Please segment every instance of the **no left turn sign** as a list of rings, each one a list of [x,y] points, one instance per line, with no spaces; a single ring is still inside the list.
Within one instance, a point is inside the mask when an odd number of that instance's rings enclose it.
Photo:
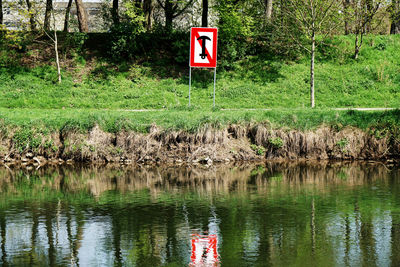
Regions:
[[[216,68],[217,56],[217,28],[207,28],[194,27],[191,28],[190,47],[190,61],[189,63],[190,67],[195,67]]]

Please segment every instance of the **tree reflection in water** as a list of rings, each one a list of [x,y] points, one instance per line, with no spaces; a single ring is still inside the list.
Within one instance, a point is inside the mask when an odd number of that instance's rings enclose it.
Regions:
[[[283,265],[309,266],[311,261],[315,266],[397,266],[400,262],[400,172],[396,167],[379,164],[355,163],[268,163],[256,166],[184,167],[115,167],[77,166],[51,167],[30,171],[23,168],[0,169],[0,235],[1,265],[88,266],[256,266]]]

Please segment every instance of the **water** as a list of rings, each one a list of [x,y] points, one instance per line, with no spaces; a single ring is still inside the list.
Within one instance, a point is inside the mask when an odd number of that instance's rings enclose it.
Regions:
[[[400,171],[397,167],[384,165],[380,163],[300,163],[269,163],[261,165],[206,167],[138,167],[134,168],[77,166],[51,167],[29,170],[25,168],[0,168],[0,261],[2,266],[32,265],[39,266],[393,266],[400,266]]]

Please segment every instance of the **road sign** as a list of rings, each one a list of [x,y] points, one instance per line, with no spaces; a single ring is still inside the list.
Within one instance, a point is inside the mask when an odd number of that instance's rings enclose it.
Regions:
[[[189,63],[190,67],[195,67],[216,68],[217,56],[217,28],[207,28],[194,27],[191,28],[190,47],[190,59]]]

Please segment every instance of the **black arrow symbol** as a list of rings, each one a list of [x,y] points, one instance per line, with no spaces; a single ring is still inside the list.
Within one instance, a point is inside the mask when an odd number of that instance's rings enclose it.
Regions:
[[[198,55],[200,55],[202,59],[205,59],[208,55],[206,53],[206,40],[210,40],[211,42],[211,39],[207,36],[199,36],[201,37],[197,38],[197,40],[202,40],[202,53]]]

